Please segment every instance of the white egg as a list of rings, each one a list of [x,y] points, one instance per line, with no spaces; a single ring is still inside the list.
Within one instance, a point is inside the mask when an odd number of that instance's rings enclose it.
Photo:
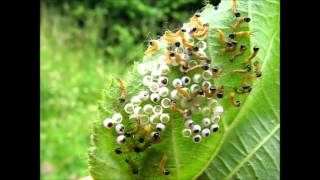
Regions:
[[[123,135],[121,135],[117,137],[116,141],[118,144],[122,144],[125,143],[126,139],[127,138]]]
[[[208,137],[210,134],[210,130],[207,128],[206,128],[201,131],[201,135],[204,137]]]
[[[114,123],[121,123],[123,118],[122,119],[122,115],[119,113],[115,113],[114,115],[113,113],[112,119]]]
[[[110,128],[108,129],[112,128],[113,124],[114,124],[112,119],[110,118],[106,118],[103,122],[103,124],[105,128]]]
[[[149,98],[149,94],[148,91],[141,91],[138,96],[139,96],[139,97],[141,101],[145,101]]]
[[[192,137],[193,142],[196,143],[200,143],[202,138],[201,137],[200,135],[196,135]]]

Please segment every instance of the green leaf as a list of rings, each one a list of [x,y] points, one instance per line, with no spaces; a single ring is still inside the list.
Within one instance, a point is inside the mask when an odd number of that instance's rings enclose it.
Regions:
[[[280,82],[279,77],[280,52],[279,27],[280,23],[279,8],[279,1],[276,0],[272,1],[241,1],[242,6],[240,6],[243,10],[248,11],[249,16],[253,18],[249,28],[255,33],[252,39],[252,44],[258,45],[261,49],[258,56],[262,61],[262,78],[256,82],[254,86],[255,90],[249,95],[247,100],[238,113],[228,114],[230,123],[225,131],[223,139],[223,143],[217,155],[213,155],[211,163],[206,168],[205,172],[199,179],[279,179],[280,167],[279,168],[280,160],[279,156],[280,152],[279,141],[280,143],[279,131],[280,127],[279,114],[280,110],[279,99],[280,92],[279,87]]]
[[[198,177],[202,179],[279,179],[279,1],[258,1],[240,1],[239,9],[243,16],[247,15],[253,18],[249,25],[244,25],[240,30],[250,30],[255,33],[250,39],[244,38],[239,40],[239,44],[246,44],[249,48],[244,56],[238,59],[234,63],[229,62],[230,55],[223,55],[218,52],[221,47],[215,35],[215,29],[221,29],[225,32],[230,32],[229,26],[237,20],[231,15],[231,1],[222,1],[218,11],[214,11],[211,5],[207,5],[202,13],[201,17],[210,22],[210,31],[207,39],[208,47],[208,53],[214,64],[223,67],[224,75],[215,81],[215,85],[226,85],[226,94],[224,99],[220,100],[225,110],[225,114],[219,123],[221,128],[217,134],[205,139],[199,144],[194,144],[190,138],[184,138],[181,134],[183,127],[183,119],[176,113],[171,113],[171,120],[162,135],[164,141],[154,145],[144,153],[136,155],[115,155],[114,150],[118,146],[115,141],[115,133],[102,127],[103,118],[109,117],[115,112],[123,111],[123,107],[117,103],[120,91],[116,80],[110,79],[99,104],[99,114],[92,127],[91,141],[92,145],[89,150],[89,172],[96,180],[105,179],[194,179]],[[257,58],[262,66],[262,77],[254,83],[253,90],[248,96],[244,95],[239,97],[242,104],[240,108],[232,107],[227,95],[233,88],[241,85],[242,76],[231,73],[232,70],[242,68],[241,63],[249,54],[254,44],[260,48]],[[135,64],[131,73],[125,78],[130,98],[142,89],[141,78],[136,72],[137,64]],[[165,152],[169,158],[166,166],[172,173],[168,176],[164,176],[159,170],[159,162]],[[132,159],[139,165],[140,171],[138,175],[133,175],[129,167],[123,160],[128,157]],[[176,77],[181,76],[177,70],[173,70],[169,77],[171,80]],[[149,58],[145,58],[144,61],[152,61],[157,59],[158,54]],[[194,120],[200,123],[202,116],[196,116]]]

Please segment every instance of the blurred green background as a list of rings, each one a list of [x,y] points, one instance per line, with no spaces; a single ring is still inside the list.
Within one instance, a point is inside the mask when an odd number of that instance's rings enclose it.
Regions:
[[[186,21],[195,11],[203,6],[203,0],[99,0],[43,0],[41,4],[40,44],[41,97],[41,136],[41,179],[68,180],[81,178],[88,175],[87,168],[87,149],[89,145],[90,129],[90,121],[96,118],[96,103],[99,99],[101,90],[105,87],[106,79],[110,76],[121,77],[134,62],[142,58],[146,41],[152,38],[156,38],[167,29],[174,30],[180,27],[180,22]]]

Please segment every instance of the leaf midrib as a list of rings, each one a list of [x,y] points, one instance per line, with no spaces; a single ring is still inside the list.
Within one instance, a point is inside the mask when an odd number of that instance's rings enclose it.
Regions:
[[[246,96],[243,101],[244,101],[243,104],[242,108],[239,110],[235,117],[233,122],[230,125],[230,129],[229,126],[225,123],[223,123],[224,127],[225,133],[224,133],[222,138],[218,145],[217,149],[216,150],[212,155],[210,158],[210,159],[207,164],[203,167],[199,173],[192,178],[193,179],[197,179],[207,168],[216,156],[217,154],[220,150],[222,146],[223,143],[224,145],[224,142],[229,133],[232,128],[231,128],[234,123],[238,119],[239,115],[243,110],[246,105],[247,105],[246,101],[249,96],[249,94],[247,98]],[[251,13],[251,8],[250,4],[251,0],[248,3],[248,14],[250,17]],[[249,38],[250,50],[252,45],[251,41],[251,38]],[[248,25],[249,30],[251,30],[251,21]],[[214,54],[209,52],[209,54]],[[210,52],[210,47],[209,50]],[[211,58],[212,60],[212,57]]]
[[[278,22],[275,30],[272,36],[268,47],[267,52],[262,62],[262,63],[261,69],[262,73],[265,67],[265,63],[266,65],[265,61],[269,55],[272,47],[273,42],[276,36],[279,31],[280,17],[279,15],[278,20]]]
[[[245,97],[243,105],[241,109],[239,110],[234,119],[230,125],[231,126],[225,126],[225,132],[219,144],[218,145],[217,149],[210,158],[210,159],[208,162],[200,172],[191,179],[195,179],[201,175],[210,164],[216,156],[217,154],[220,150],[224,141],[234,127],[239,118],[244,111],[243,111],[248,103],[246,103],[248,98],[252,96],[252,93]],[[262,71],[265,66],[266,62],[266,58],[269,56],[273,42],[279,30],[279,22],[278,25],[275,30],[269,42],[268,49],[266,54],[262,62]],[[248,16],[251,17],[252,17],[252,11],[251,7],[252,1],[250,0],[248,2]],[[249,38],[249,42],[251,50],[253,48],[252,43],[252,38]],[[252,21],[248,24],[248,27],[251,32]],[[211,53],[209,52],[209,54],[213,54]],[[281,19],[279,18],[278,18],[279,20]]]

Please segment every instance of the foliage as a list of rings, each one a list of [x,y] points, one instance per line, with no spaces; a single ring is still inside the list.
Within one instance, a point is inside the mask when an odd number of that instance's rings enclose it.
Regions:
[[[113,59],[104,55],[101,49],[97,47],[95,37],[99,32],[99,28],[93,26],[81,29],[75,27],[76,21],[71,17],[62,16],[53,9],[48,9],[43,6],[41,10],[41,29],[40,42],[41,46],[40,57],[40,70],[41,82],[40,87],[41,119],[40,132],[41,148],[40,152],[41,164],[41,179],[71,179],[77,179],[80,177],[88,175],[87,166],[87,149],[89,145],[90,122],[96,118],[96,100],[99,98],[101,89],[103,88],[109,75],[125,72],[127,66],[122,66],[123,61],[120,61],[120,57]],[[131,45],[125,57],[128,59],[132,58],[137,60],[136,51],[143,52],[142,45],[138,46]]]
[[[87,166],[87,149],[89,145],[89,128],[92,120],[97,120],[96,113],[96,101],[100,96],[100,90],[105,86],[112,75],[118,77],[126,72],[132,63],[142,58],[144,48],[143,41],[152,37],[156,38],[156,32],[161,32],[168,27],[173,30],[176,26],[169,26],[172,22],[185,21],[189,15],[201,6],[201,2],[183,0],[179,1],[116,1],[112,0],[94,1],[79,1],[63,0],[49,1],[42,1],[41,12],[41,65],[40,69],[41,75],[41,155],[41,179],[75,179],[88,175]],[[247,7],[245,3],[239,7],[253,15],[253,21],[250,27],[256,32],[251,41],[260,46],[261,50],[258,57],[264,62],[263,78],[256,83],[256,88],[248,98],[244,109],[236,117],[236,121],[219,146],[219,152],[211,155],[212,163],[208,162],[207,167],[199,179],[222,179],[230,174],[239,179],[249,179],[255,176],[261,179],[278,179],[279,163],[279,45],[279,1],[269,0],[261,4],[252,0]],[[129,171],[121,171],[123,177],[129,177]],[[106,153],[104,158],[110,158],[110,163],[117,163]],[[111,148],[107,140],[105,148]],[[149,8],[154,9],[150,12],[143,12]],[[124,10],[129,15],[123,16]],[[113,170],[110,176],[116,175]],[[141,6],[148,6],[148,8],[141,8]],[[234,118],[229,118],[231,123]]]
[[[177,0],[173,1],[167,0],[156,1],[144,0],[132,0],[128,1],[120,0],[121,1],[109,0],[96,1],[88,0],[83,1],[75,0],[64,0],[52,1],[48,0],[42,2],[48,6],[57,8],[63,15],[71,17],[77,20],[74,28],[93,28],[96,32],[93,42],[98,44],[98,48],[102,49],[104,53],[113,59],[117,59],[118,58],[126,62],[132,63],[133,59],[128,57],[124,52],[130,51],[136,44],[144,45],[140,42],[146,41],[152,38],[156,38],[157,33],[162,34],[163,28],[176,28],[180,25],[176,22],[180,22],[186,18],[189,12],[202,6],[201,0]]]
[[[165,142],[154,147],[141,158],[146,160],[139,163],[142,173],[134,177],[123,160],[112,152],[115,148],[114,136],[110,132],[106,131],[102,125],[103,118],[111,115],[115,110],[112,102],[117,99],[118,89],[114,82],[110,80],[107,89],[104,93],[100,108],[100,115],[93,124],[92,145],[89,152],[89,166],[91,174],[97,179],[136,179],[152,178],[161,179],[166,178],[156,169],[161,157],[165,151],[169,156],[168,166],[174,170],[168,179],[188,179],[192,178],[209,179],[279,179],[279,81],[279,1],[240,1],[239,10],[244,14],[248,13],[252,19],[248,28],[255,33],[248,42],[251,50],[255,44],[261,48],[257,58],[261,60],[263,77],[255,83],[254,89],[247,98],[242,98],[242,108],[234,109],[228,104],[230,100],[226,99],[223,102],[226,108],[226,113],[222,120],[223,128],[215,137],[208,139],[199,145],[195,145],[188,139],[181,138],[181,130],[184,123],[179,123],[179,119],[174,119],[168,127],[171,131],[164,133]],[[214,29],[218,28],[226,30],[233,20],[230,9],[230,2],[223,1],[217,12],[212,11],[212,6],[207,6],[202,15],[209,21],[212,29],[209,40],[209,54],[217,63],[226,67],[230,57],[218,55],[216,45],[217,41],[214,37]],[[137,92],[141,86],[139,86],[140,79],[135,76],[137,72],[133,71],[128,80],[128,87],[132,93]],[[226,76],[221,80],[228,86],[235,86],[234,76]],[[239,67],[239,64],[234,64],[233,67]]]
[[[88,175],[87,166],[87,148],[89,147],[90,121],[96,118],[96,101],[100,96],[100,92],[105,85],[109,76],[118,76],[125,73],[132,63],[142,58],[145,45],[141,42],[150,38],[150,32],[162,31],[159,22],[169,21],[168,13],[162,14],[162,9],[176,8],[180,11],[170,15],[175,19],[185,19],[188,12],[200,5],[194,1],[176,1],[172,3],[164,1],[141,3],[142,1],[94,1],[73,1],[60,0],[56,1],[41,1],[41,15],[40,54],[41,92],[40,96],[41,106],[41,126],[40,130],[41,138],[41,179],[75,179]],[[131,14],[130,18],[123,16],[124,8],[126,13]],[[147,8],[136,7],[135,3],[141,6],[149,6]],[[88,5],[93,2],[97,5]],[[150,6],[153,10],[149,12]]]

